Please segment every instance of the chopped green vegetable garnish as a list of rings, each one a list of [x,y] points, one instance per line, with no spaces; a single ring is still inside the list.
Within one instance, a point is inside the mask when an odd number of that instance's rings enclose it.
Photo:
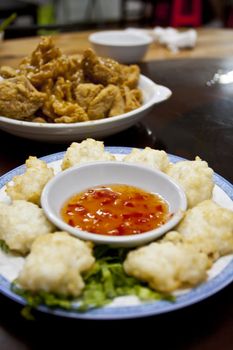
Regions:
[[[123,262],[129,250],[130,249],[114,248],[110,248],[106,246],[98,246],[94,248],[94,253],[96,261],[93,267],[83,277],[85,283],[85,287],[80,298],[76,299],[73,299],[69,297],[41,291],[36,293],[29,292],[17,287],[16,283],[12,283],[12,290],[26,299],[30,307],[36,307],[41,304],[44,304],[50,307],[60,307],[69,310],[85,311],[91,308],[98,308],[110,303],[115,297],[134,295],[143,301],[154,300],[167,300],[171,302],[175,300],[173,296],[157,292],[151,289],[144,283],[133,277],[126,275],[123,268]]]
[[[34,293],[30,291],[27,291],[17,286],[16,282],[11,283],[11,290],[15,293],[21,296],[26,299],[29,306],[33,308],[37,308],[36,307],[41,304],[44,304],[51,307],[59,306],[60,307],[68,310],[72,308],[72,298],[66,297],[68,296],[58,295],[44,291],[41,291]]]
[[[5,253],[9,253],[10,252],[10,248],[8,246],[5,242],[4,240],[0,240],[0,247]]]
[[[35,319],[35,318],[32,314],[32,307],[27,305],[27,306],[24,307],[21,311],[21,316],[27,320],[34,321]]]

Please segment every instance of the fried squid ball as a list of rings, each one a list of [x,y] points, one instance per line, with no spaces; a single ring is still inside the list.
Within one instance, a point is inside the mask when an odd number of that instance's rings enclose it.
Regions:
[[[212,197],[212,193],[214,185],[213,176],[213,169],[209,168],[207,162],[202,160],[197,156],[194,161],[181,161],[175,164],[170,164],[166,172],[170,176],[176,180],[184,190],[186,194],[188,203],[188,207],[191,208],[203,201]]]
[[[16,176],[12,179],[13,183],[11,182],[6,185],[6,192],[12,200],[25,200],[40,205],[40,197],[43,189],[47,182],[54,176],[54,172],[52,168],[49,168],[47,164],[43,161],[34,157],[30,156],[26,161],[26,170],[24,174]]]
[[[26,258],[25,263],[21,271],[17,280],[21,287],[34,292],[39,291],[43,291],[72,296],[76,296],[80,295],[84,287],[84,283],[81,274],[91,268],[95,261],[91,249],[88,244],[78,239],[71,236],[65,232],[56,232],[53,234],[48,234],[37,238],[33,244],[30,254]]]
[[[155,242],[137,249],[128,253],[127,257],[123,265],[124,269],[127,274],[145,282],[147,282],[152,289],[163,292],[171,292],[180,287],[192,286],[202,282],[206,279],[207,275],[206,271],[209,266],[209,262],[207,256],[204,254],[199,252],[190,245],[182,244],[174,244],[171,242],[167,242],[159,243]]]
[[[221,207],[212,200],[206,200],[186,212],[184,217],[180,223],[176,228],[177,231],[184,235],[186,239],[194,245],[198,245],[202,251],[212,254],[215,259],[218,258],[218,255],[222,256],[233,252],[233,211],[225,208]],[[211,252],[211,246],[213,250]]]
[[[66,152],[61,165],[62,170],[64,170],[75,165],[91,161],[105,160],[107,161],[111,160],[115,160],[115,156],[108,152],[105,152],[104,147],[104,143],[100,141],[96,141],[90,138],[85,140],[80,143],[73,142]]]
[[[177,244],[191,244],[196,249],[200,252],[205,253],[209,260],[209,267],[211,267],[214,261],[219,258],[218,248],[215,240],[211,239],[210,234],[208,234],[200,236],[193,237],[189,239],[189,237],[182,234],[176,231],[170,231],[164,236],[160,242],[171,242],[176,245]]]
[[[37,237],[54,231],[55,229],[54,225],[48,221],[42,209],[36,205],[32,203],[21,200],[16,200],[11,204],[7,204],[0,201],[0,239],[4,241],[8,246],[12,250],[14,250],[20,253],[25,254],[29,252],[33,242]]]
[[[146,147],[144,150],[134,149],[131,152],[131,153],[124,157],[123,161],[128,162],[139,163],[150,166],[154,168],[159,170],[164,171],[168,168],[169,164],[168,154],[164,151],[156,150],[149,148],[151,147]]]

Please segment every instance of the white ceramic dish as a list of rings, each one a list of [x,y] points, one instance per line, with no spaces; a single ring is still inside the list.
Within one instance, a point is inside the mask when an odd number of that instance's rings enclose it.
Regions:
[[[128,31],[122,30],[114,30],[112,31],[102,31],[94,33],[89,36],[89,40],[98,55],[103,56],[110,57],[122,63],[136,63],[140,61],[144,56],[153,40],[151,37],[145,34],[136,32],[136,33]]]
[[[17,136],[35,140],[51,142],[57,142],[76,141],[84,139],[88,137],[96,138],[105,137],[116,133],[128,128],[136,123],[140,120],[151,110],[153,106],[167,99],[171,96],[172,92],[166,87],[158,85],[148,78],[142,75],[140,75],[139,86],[143,92],[143,97],[144,101],[142,106],[133,111],[117,116],[103,119],[84,122],[67,124],[58,124],[40,123],[21,121],[0,116],[0,129]]]
[[[41,204],[47,216],[57,227],[74,235],[83,240],[92,241],[97,244],[104,244],[121,247],[130,247],[142,245],[151,241],[159,237],[173,228],[180,221],[187,206],[185,193],[182,188],[169,177],[163,173],[140,165],[124,163],[115,161],[103,162],[102,161],[86,163],[69,169],[60,173],[50,180],[44,189],[41,198]],[[113,236],[96,234],[81,230],[71,226],[64,222],[61,215],[61,210],[65,202],[74,195],[93,187],[100,185],[106,185],[109,184],[125,184],[140,188],[148,192],[160,195],[169,204],[169,212],[173,214],[172,218],[165,224],[153,230],[136,235],[124,236]]]
[[[97,309],[91,309],[84,313],[77,312],[74,304],[74,309],[70,310],[65,310],[58,307],[54,308],[50,308],[44,305],[37,306],[37,310],[56,316],[60,316],[69,318],[99,320],[119,319],[136,318],[146,316],[153,316],[177,310],[192,305],[213,295],[225,287],[233,281],[233,255],[229,255],[221,258],[216,262],[208,272],[208,280],[193,289],[178,290],[176,294],[176,298],[175,302],[163,301],[139,302],[138,299],[132,296],[127,296],[118,298],[108,306]],[[0,292],[9,298],[23,305],[27,304],[25,299],[12,291],[10,287],[11,282],[16,278],[25,259],[21,257],[14,257],[4,254],[0,249]],[[213,199],[222,206],[233,210],[233,186],[225,179],[215,173],[214,176],[215,185],[213,193]],[[25,170],[25,166],[21,166],[0,177],[0,201],[10,201],[5,192],[5,184],[10,181],[16,175],[22,174]],[[60,152],[42,158],[58,173],[60,169],[61,160],[64,156],[64,152]],[[122,157],[131,152],[131,148],[121,147],[107,147],[106,150],[114,154],[119,161]],[[170,161],[175,163],[184,159],[170,154]]]

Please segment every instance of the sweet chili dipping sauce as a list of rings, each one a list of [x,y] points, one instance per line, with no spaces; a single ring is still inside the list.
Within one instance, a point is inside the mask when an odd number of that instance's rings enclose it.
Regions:
[[[62,216],[65,222],[72,226],[92,233],[105,235],[116,236],[139,234],[156,228],[164,224],[170,217],[168,205],[160,196],[135,187],[122,184],[110,184],[112,185],[99,186],[90,188],[83,192],[77,194],[72,197],[66,202],[61,211]]]

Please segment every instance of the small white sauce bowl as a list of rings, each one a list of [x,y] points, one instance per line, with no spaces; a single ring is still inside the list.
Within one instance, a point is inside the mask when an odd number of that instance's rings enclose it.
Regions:
[[[122,63],[135,63],[140,61],[144,56],[149,47],[153,40],[149,35],[138,33],[133,33],[129,31],[121,30],[114,30],[112,31],[102,31],[94,33],[89,36],[89,40],[98,55],[103,56],[110,57]]]
[[[86,163],[61,172],[48,182],[42,193],[41,200],[41,204],[49,220],[54,223],[57,227],[83,240],[91,241],[97,244],[103,244],[120,247],[130,247],[142,245],[156,239],[173,228],[180,221],[187,206],[186,197],[182,188],[169,177],[163,173],[154,169],[140,165],[118,161],[101,161]],[[153,193],[159,194],[169,204],[169,212],[174,214],[165,224],[155,229],[135,235],[123,236],[111,236],[96,234],[85,231],[73,227],[64,222],[61,215],[61,209],[67,200],[74,195],[79,193],[91,187],[109,184],[124,184],[134,186]]]

